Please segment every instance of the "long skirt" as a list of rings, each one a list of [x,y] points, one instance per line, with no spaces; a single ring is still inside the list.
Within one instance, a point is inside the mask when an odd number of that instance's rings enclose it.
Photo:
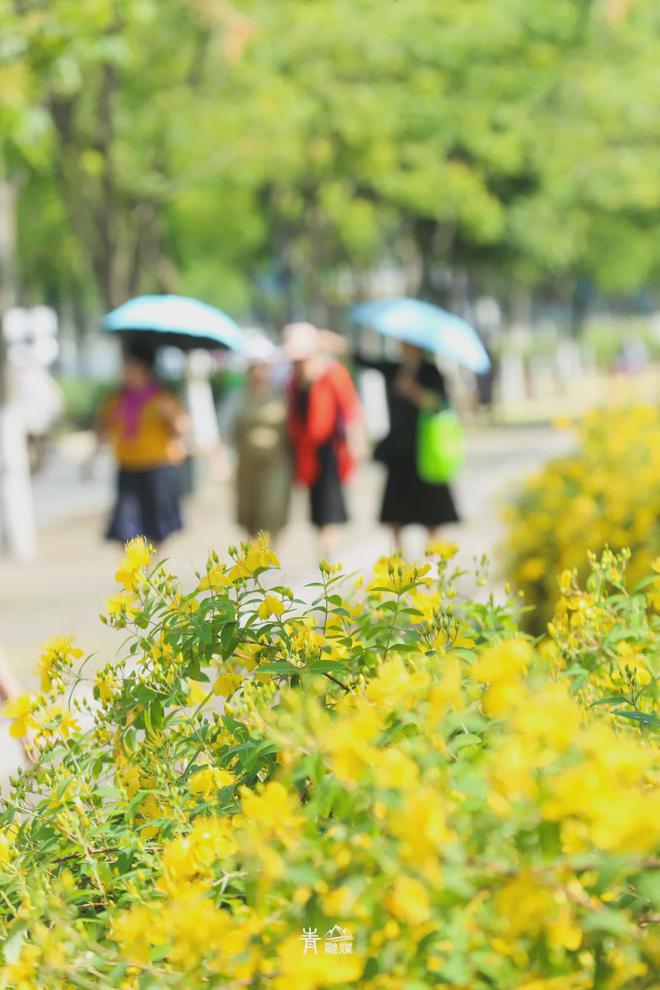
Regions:
[[[310,509],[311,521],[316,527],[321,528],[330,525],[347,523],[348,517],[343,488],[340,476],[337,460],[332,441],[321,446],[317,452],[320,470],[317,479],[310,488]]]
[[[397,457],[389,460],[387,477],[380,518],[383,523],[391,525],[422,525],[428,528],[434,528],[459,521],[459,517],[450,487],[446,484],[429,484],[419,477],[414,455]]]
[[[277,536],[287,523],[288,518],[292,476],[291,458],[285,450],[274,456],[266,457],[239,452],[236,481],[237,511],[237,520],[240,526],[246,530],[248,534],[254,536],[261,531],[267,532],[273,537]]]
[[[159,544],[171,534],[183,528],[180,504],[181,481],[179,466],[167,465],[144,470],[132,470],[120,469],[117,478],[117,492],[105,539],[125,542],[137,536],[143,536],[153,544]]]

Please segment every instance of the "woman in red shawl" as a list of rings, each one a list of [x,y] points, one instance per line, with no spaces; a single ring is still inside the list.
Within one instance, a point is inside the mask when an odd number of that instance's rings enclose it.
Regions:
[[[292,363],[292,374],[289,386],[289,432],[294,451],[296,479],[310,490],[311,521],[319,529],[320,550],[326,556],[331,554],[336,544],[336,527],[348,520],[343,485],[356,466],[349,444],[349,436],[361,419],[361,411],[358,396],[349,373],[343,365],[329,358],[324,350],[331,335],[307,323],[296,323],[286,327],[283,333],[284,352]]]

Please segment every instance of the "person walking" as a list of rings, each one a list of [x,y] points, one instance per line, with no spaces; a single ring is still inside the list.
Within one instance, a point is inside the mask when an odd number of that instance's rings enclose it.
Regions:
[[[331,342],[338,336],[304,322],[287,325],[283,332],[283,352],[293,365],[289,388],[289,433],[294,451],[295,479],[309,489],[311,521],[319,532],[319,546],[323,557],[330,558],[336,550],[339,526],[348,520],[344,490],[344,484],[355,468],[356,460],[353,451],[362,416],[357,392],[347,368],[329,356],[328,351],[336,349]]]
[[[450,486],[446,484],[430,484],[420,477],[417,464],[418,434],[418,423],[420,412],[438,412],[448,404],[448,396],[444,379],[434,362],[419,348],[403,341],[399,361],[369,360],[359,354],[355,356],[358,367],[375,369],[384,375],[390,426],[389,433],[376,446],[373,456],[387,467],[387,475],[380,516],[380,521],[391,529],[397,550],[402,550],[402,529],[409,525],[422,525],[432,538],[440,527],[460,521]]]
[[[124,349],[121,388],[107,400],[100,411],[97,424],[97,448],[107,439],[111,444],[118,467],[116,496],[105,538],[123,543],[137,536],[143,536],[156,547],[183,526],[180,505],[180,466],[186,455],[185,437],[189,428],[188,416],[178,398],[162,386],[154,376],[155,352],[139,340],[133,340]]]
[[[292,476],[292,460],[287,425],[287,404],[283,392],[275,387],[272,374],[279,354],[275,345],[263,335],[255,333],[247,337],[241,355],[247,364],[247,382],[235,413],[234,436],[237,457],[236,480],[237,521],[251,539],[264,530],[269,533],[274,543],[288,521]]]

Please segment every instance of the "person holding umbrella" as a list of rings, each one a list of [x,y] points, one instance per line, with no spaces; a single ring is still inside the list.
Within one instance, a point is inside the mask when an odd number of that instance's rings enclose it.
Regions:
[[[116,495],[105,538],[123,543],[137,536],[144,536],[153,546],[158,546],[169,536],[183,527],[180,505],[180,465],[186,457],[185,438],[189,428],[188,416],[178,398],[161,386],[154,376],[155,352],[152,343],[137,337],[127,338],[123,348],[122,383],[118,391],[105,402],[100,411],[97,422],[97,449],[106,440],[111,443],[118,467]]]
[[[163,388],[153,375],[157,348],[172,346],[186,352],[199,350],[240,349],[241,333],[236,323],[222,311],[201,301],[177,295],[146,295],[129,300],[104,316],[103,330],[122,339],[124,357],[121,389],[102,407],[98,420],[98,445],[107,438],[112,444],[119,469],[116,500],[107,531],[107,538],[123,542],[142,534],[155,546],[182,527],[180,505],[181,475],[180,466],[187,454],[185,440],[190,431],[190,419],[177,397]],[[211,402],[202,405],[213,410]]]
[[[447,483],[429,483],[420,477],[417,457],[419,412],[435,413],[447,406],[448,398],[444,379],[436,366],[421,349],[404,341],[400,346],[400,361],[371,361],[358,354],[355,359],[358,366],[375,369],[382,373],[385,379],[390,428],[386,437],[377,444],[373,456],[388,469],[380,516],[380,521],[391,529],[397,551],[402,550],[402,529],[409,525],[423,525],[432,538],[440,527],[460,521],[451,489]]]
[[[402,550],[402,530],[409,525],[423,525],[432,538],[440,527],[460,521],[449,481],[449,461],[458,463],[462,456],[462,439],[457,443],[461,450],[438,449],[438,425],[445,430],[449,399],[444,379],[432,358],[432,354],[442,354],[477,371],[485,371],[489,366],[488,358],[476,334],[468,324],[437,307],[412,299],[395,299],[356,307],[353,312],[354,321],[400,341],[400,361],[369,361],[361,355],[356,356],[356,364],[381,371],[385,379],[390,428],[388,435],[377,445],[374,456],[387,467],[387,476],[380,516],[381,521],[392,530],[397,550]],[[457,440],[445,432],[447,446]]]

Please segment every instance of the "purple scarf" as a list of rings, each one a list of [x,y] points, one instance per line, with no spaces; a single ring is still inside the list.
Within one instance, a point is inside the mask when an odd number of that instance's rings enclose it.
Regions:
[[[143,409],[146,403],[162,389],[157,381],[152,381],[140,389],[129,388],[125,386],[121,389],[113,418],[121,424],[123,438],[127,440],[135,439],[138,433]]]

